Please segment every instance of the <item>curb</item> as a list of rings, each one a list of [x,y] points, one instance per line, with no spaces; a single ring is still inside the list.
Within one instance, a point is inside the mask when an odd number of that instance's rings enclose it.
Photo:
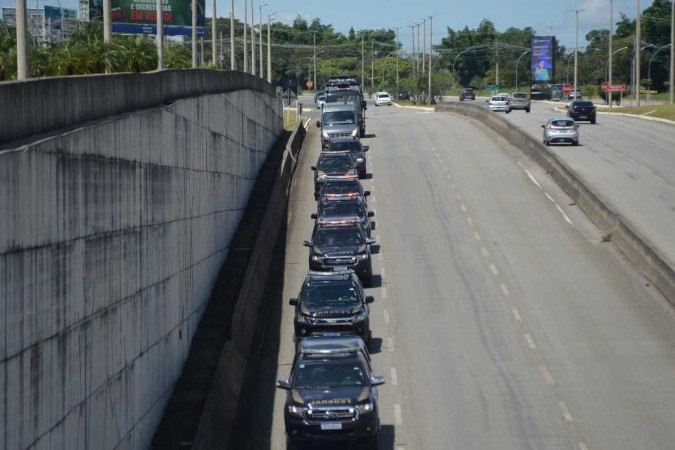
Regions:
[[[563,161],[537,140],[517,126],[501,116],[474,105],[454,103],[436,105],[436,111],[445,111],[459,114],[477,119],[502,136],[546,170],[559,187],[577,204],[598,228],[611,237],[611,241],[619,250],[666,298],[671,304],[675,305],[675,270],[660,253],[658,249],[650,244],[648,240],[636,232],[623,216],[616,212],[611,205],[595,192]]]

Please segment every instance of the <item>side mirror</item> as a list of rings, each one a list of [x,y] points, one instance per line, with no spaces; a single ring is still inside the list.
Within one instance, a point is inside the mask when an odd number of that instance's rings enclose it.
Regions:
[[[316,124],[317,127],[320,128],[321,128],[321,125],[322,127],[321,121],[317,121]]]
[[[311,216],[312,219],[317,219],[317,215],[316,213],[312,213]]]
[[[373,296],[366,296],[365,300],[367,304],[373,303],[375,300]]]
[[[541,128],[545,128],[545,125],[543,124],[542,123]]]
[[[297,306],[298,302],[298,299],[296,298],[290,298],[289,301],[289,305],[293,306]]]
[[[286,390],[290,390],[291,388],[290,383],[288,379],[280,379],[282,380],[277,380],[276,385],[276,387],[282,389]],[[372,380],[376,377],[371,377],[371,384],[375,385]],[[382,383],[384,383],[384,381],[382,378]]]
[[[317,167],[316,166],[312,166],[310,167],[312,171],[316,171],[317,169]]]
[[[311,240],[305,240],[303,243],[304,246],[309,247],[313,247],[313,244]]]
[[[367,152],[369,150],[369,146],[362,146],[362,150],[363,152]]]
[[[366,241],[367,244],[372,244],[376,243],[376,239],[374,238],[367,238]]]
[[[373,386],[379,386],[384,384],[385,380],[383,376],[373,375],[371,375],[370,379],[372,387]],[[280,381],[288,381],[286,380],[280,380],[277,382],[277,386],[280,387],[279,384]]]
[[[364,111],[368,109],[367,106],[364,106],[363,109]]]
[[[371,194],[371,192],[367,190],[365,191],[364,192],[364,197],[370,196]]]
[[[374,217],[375,215],[376,214],[372,211],[370,211],[367,213],[368,217]]]
[[[362,108],[366,109],[367,107],[367,102],[364,100],[362,100],[362,104],[361,102]]]

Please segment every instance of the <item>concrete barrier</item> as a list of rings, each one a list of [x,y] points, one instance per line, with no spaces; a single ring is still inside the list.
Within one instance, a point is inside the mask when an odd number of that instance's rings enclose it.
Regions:
[[[272,256],[282,223],[285,218],[292,177],[297,163],[297,156],[301,148],[307,131],[305,125],[301,123],[290,138],[284,154],[279,174],[272,191],[269,202],[244,279],[232,323],[232,332],[231,341],[227,342],[220,357],[212,383],[210,392],[200,420],[193,448],[195,450],[206,450],[226,448],[231,436],[238,409],[238,402],[251,354],[253,339],[259,324],[259,316],[265,288],[265,283],[271,270]]]
[[[534,137],[499,115],[491,112],[483,107],[462,103],[445,103],[436,105],[436,111],[451,112],[475,118],[482,122],[522,151],[547,171],[554,180],[564,191],[605,234],[611,236],[611,240],[622,253],[671,303],[675,305],[675,271],[660,254],[659,249],[652,245],[646,237],[638,234],[625,218],[616,212],[613,207],[576,174],[567,164]]]

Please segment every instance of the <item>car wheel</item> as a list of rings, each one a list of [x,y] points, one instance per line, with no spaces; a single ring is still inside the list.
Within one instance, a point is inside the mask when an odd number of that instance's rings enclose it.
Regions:
[[[526,110],[526,113],[530,113],[530,108],[526,108],[525,112]]]
[[[362,277],[362,284],[366,287],[372,287],[373,283],[373,277],[372,273],[368,273],[370,274],[367,274]]]
[[[580,143],[578,139],[577,141],[573,141],[572,144],[574,146],[578,146]]]
[[[512,111],[510,109],[506,111],[506,114],[508,114]]]
[[[288,436],[286,436],[286,450],[299,450],[300,448],[300,443],[295,440],[292,439]]]
[[[590,121],[591,124],[596,124],[596,119],[594,116]]]
[[[544,140],[544,144],[547,146],[550,146],[550,142],[548,140]]]
[[[376,435],[366,438],[363,441],[363,446],[362,448],[371,450],[375,450],[379,449],[379,431]]]

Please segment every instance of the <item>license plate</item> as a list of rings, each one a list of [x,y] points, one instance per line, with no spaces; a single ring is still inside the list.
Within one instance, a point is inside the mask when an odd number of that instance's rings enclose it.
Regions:
[[[334,266],[333,270],[336,271],[345,271],[349,268],[346,266]]]
[[[335,422],[331,422],[327,423],[322,423],[321,426],[321,430],[341,430],[342,428],[342,424],[338,422],[334,423]]]
[[[327,337],[336,337],[341,336],[341,333],[337,332],[326,332],[322,333],[322,336]]]

